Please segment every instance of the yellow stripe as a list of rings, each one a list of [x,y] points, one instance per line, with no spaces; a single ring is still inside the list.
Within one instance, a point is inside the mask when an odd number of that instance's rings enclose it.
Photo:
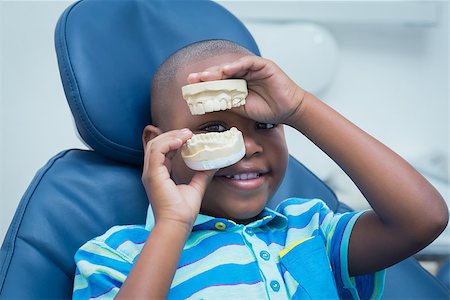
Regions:
[[[215,231],[211,231],[211,232],[199,235],[199,237],[193,241],[190,242],[185,244],[184,250],[186,250],[197,245],[198,244],[204,239],[213,235],[217,234],[217,232]]]
[[[326,238],[326,251],[328,255],[329,252],[329,243],[330,245],[329,240],[331,243],[331,238],[340,219],[335,222],[334,222],[332,227],[329,231]],[[327,215],[326,217],[328,217]]]
[[[378,299],[382,296],[380,295],[379,294],[379,284],[380,286],[379,280],[380,282],[379,278],[379,276],[380,278],[379,273],[376,273],[375,275],[375,279],[374,286],[375,284],[375,289],[372,295],[371,299]]]
[[[309,237],[308,237],[294,243],[293,243],[279,252],[279,255],[281,259],[284,255],[285,255],[295,247],[300,244],[304,242],[313,238],[313,236]]]

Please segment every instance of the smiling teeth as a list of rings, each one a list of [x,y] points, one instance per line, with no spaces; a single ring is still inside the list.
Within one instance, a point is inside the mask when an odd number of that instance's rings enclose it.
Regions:
[[[183,98],[186,100],[192,115],[199,115],[215,111],[219,111],[233,108],[234,107],[238,107],[245,104],[245,100],[248,94],[246,81],[242,79],[230,79],[226,80],[207,81],[188,85],[182,87]]]
[[[225,176],[226,178],[236,180],[248,180],[255,179],[260,177],[260,174],[258,173],[243,173],[245,174],[229,175]]]
[[[193,135],[181,148],[181,155],[187,166],[194,170],[207,170],[223,168],[234,164],[240,160],[245,156],[245,146],[242,133],[237,128],[233,127],[229,130],[224,132],[213,132]],[[248,174],[240,174],[244,176]]]

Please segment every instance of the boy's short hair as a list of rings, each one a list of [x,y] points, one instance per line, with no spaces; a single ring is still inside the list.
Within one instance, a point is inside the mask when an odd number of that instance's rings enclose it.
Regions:
[[[228,53],[237,53],[245,55],[256,55],[246,48],[227,40],[207,40],[191,44],[179,50],[172,55],[158,68],[153,77],[151,86],[152,116],[153,124],[158,126],[159,120],[158,115],[163,115],[160,109],[164,109],[164,105],[160,105],[158,114],[153,108],[162,101],[164,92],[168,89],[170,84],[174,81],[177,73],[181,66],[183,66],[190,62]]]

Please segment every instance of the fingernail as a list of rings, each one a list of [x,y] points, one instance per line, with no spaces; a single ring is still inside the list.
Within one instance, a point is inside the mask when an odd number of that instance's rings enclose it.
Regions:
[[[188,128],[184,128],[180,130],[179,131],[177,135],[177,136],[182,137],[190,133],[190,130]]]
[[[211,73],[207,71],[203,71],[205,72],[202,72],[202,76],[207,76],[211,74]]]

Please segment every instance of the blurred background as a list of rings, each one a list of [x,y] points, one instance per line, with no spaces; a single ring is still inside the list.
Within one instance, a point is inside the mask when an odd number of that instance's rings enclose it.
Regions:
[[[326,1],[230,1],[217,1],[230,10],[246,24],[259,45],[262,55],[275,61],[301,86],[313,93],[363,129],[397,152],[417,168],[441,193],[449,203],[449,171],[448,167],[449,147],[449,86],[448,67],[449,55],[448,2],[444,1]],[[69,148],[86,148],[77,136],[60,81],[53,41],[53,34],[56,21],[64,9],[75,1],[0,1],[0,241],[3,240],[19,201],[36,172],[47,160],[60,151]],[[290,152],[333,188],[341,201],[356,209],[364,209],[369,206],[358,190],[342,171],[323,153],[295,130],[286,128]],[[418,255],[432,273],[450,252],[450,232],[448,228],[442,236]]]

